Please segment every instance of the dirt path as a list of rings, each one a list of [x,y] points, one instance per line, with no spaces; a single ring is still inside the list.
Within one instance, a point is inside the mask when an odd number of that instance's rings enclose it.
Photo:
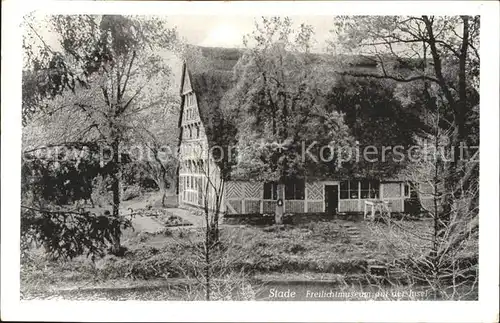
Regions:
[[[135,231],[154,232],[164,227],[163,225],[153,218],[147,217],[136,216],[132,221]],[[175,215],[192,224],[191,228],[192,227],[204,227],[204,217],[194,215],[188,210],[177,208],[163,208],[167,211]],[[144,196],[139,200],[133,201],[133,200],[123,203],[123,210],[125,213],[130,212],[129,208],[134,210],[137,209],[142,209],[146,207],[146,205],[150,204],[160,197],[156,194],[149,194],[151,195]]]
[[[135,231],[142,232],[151,232],[149,233],[155,232],[160,229],[164,227],[163,225],[151,217],[145,216],[135,216],[132,220],[132,224]],[[125,214],[130,211],[129,208],[133,209],[133,210],[137,209],[141,209],[145,208],[146,204],[148,203],[147,199],[139,201],[131,201],[128,203],[124,203],[124,207],[123,211]]]
[[[157,231],[165,227],[151,217],[140,216],[136,216],[132,221],[132,224],[135,230],[141,232],[147,232],[152,233]]]
[[[192,226],[195,227],[202,227],[204,224],[204,218],[201,216],[197,216],[193,215],[190,211],[184,209],[176,208],[166,208],[166,210],[172,213],[177,216],[181,217],[184,220],[194,225]]]

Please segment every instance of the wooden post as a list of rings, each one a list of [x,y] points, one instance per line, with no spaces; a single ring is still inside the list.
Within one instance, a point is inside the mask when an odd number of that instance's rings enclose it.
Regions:
[[[275,216],[275,224],[279,224],[278,225],[282,224],[282,220],[284,211],[284,205],[279,205],[279,203],[276,203]],[[277,184],[277,197],[279,201],[280,199],[283,201],[284,201],[284,185],[282,184]]]
[[[308,194],[307,183],[304,183],[304,213],[307,213],[308,211],[308,204],[307,202],[308,198]]]

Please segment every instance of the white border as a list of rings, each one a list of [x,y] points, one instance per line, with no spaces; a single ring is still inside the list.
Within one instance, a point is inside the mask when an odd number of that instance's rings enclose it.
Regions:
[[[2,0],[2,113],[1,124],[2,134],[1,157],[2,174],[1,207],[2,220],[1,233],[1,316],[2,320],[103,321],[276,321],[383,321],[498,322],[498,266],[499,185],[498,125],[499,115],[498,82],[499,60],[498,3],[494,1],[396,2],[260,2],[256,3],[244,2],[178,2],[58,1],[51,2],[43,1],[32,2]],[[232,15],[308,15],[369,14],[421,14],[454,15],[460,14],[481,15],[481,110],[480,114],[481,130],[480,203],[481,207],[480,226],[480,264],[479,301],[475,302],[238,302],[231,303],[165,302],[117,302],[19,301],[19,228],[21,120],[20,113],[21,99],[21,40],[19,26],[21,15],[36,8],[47,12],[72,14],[81,13],[153,14]]]

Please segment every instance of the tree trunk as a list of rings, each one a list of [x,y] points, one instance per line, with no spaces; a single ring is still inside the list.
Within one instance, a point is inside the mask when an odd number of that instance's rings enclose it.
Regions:
[[[447,166],[444,172],[444,193],[441,200],[441,212],[439,212],[439,223],[437,228],[439,237],[444,237],[445,232],[450,221],[450,217],[454,207],[453,202],[460,199],[460,190],[456,190],[456,184],[460,182],[462,173],[458,160],[459,146],[461,141],[467,142],[466,121],[467,104],[466,79],[466,67],[467,51],[469,44],[469,26],[468,17],[461,17],[464,24],[462,42],[459,58],[458,85],[458,101],[454,99],[450,87],[446,82],[442,72],[442,64],[440,55],[436,45],[436,39],[434,33],[432,21],[426,16],[422,16],[429,36],[428,43],[430,47],[434,66],[434,71],[441,89],[454,113],[454,129],[451,138],[450,149],[450,153],[453,153],[451,162]]]
[[[275,212],[275,224],[280,225],[283,223],[284,205],[279,206],[277,202]],[[280,198],[283,202],[284,200],[284,185],[282,184],[278,184],[277,189],[277,195],[278,201]]]
[[[160,178],[157,182],[157,184],[161,193],[162,197],[162,207],[166,207],[167,189],[167,185],[166,181],[162,178]]]
[[[164,187],[162,194],[162,207],[167,207],[166,201],[167,195],[167,191]]]
[[[112,166],[112,181],[113,209],[112,216],[116,219],[120,219],[120,213],[119,213],[121,198],[121,168],[120,161],[121,161],[119,149],[119,140],[115,139],[112,144],[113,153]],[[118,254],[121,248],[121,244],[120,239],[121,232],[118,228],[118,230],[114,232],[113,237],[111,252],[114,254]]]

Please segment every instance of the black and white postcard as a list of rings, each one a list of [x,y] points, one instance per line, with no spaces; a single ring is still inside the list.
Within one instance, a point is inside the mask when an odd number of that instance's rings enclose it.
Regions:
[[[498,3],[488,2],[263,2],[59,1],[21,4],[6,0],[3,29],[2,76],[2,319],[46,320],[221,321],[233,320],[267,321],[493,321],[498,320],[498,71]]]

